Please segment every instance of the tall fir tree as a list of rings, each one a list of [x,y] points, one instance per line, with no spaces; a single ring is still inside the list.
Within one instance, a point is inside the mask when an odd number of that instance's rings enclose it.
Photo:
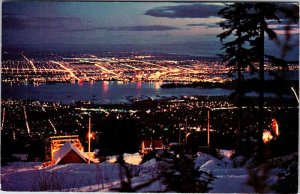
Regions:
[[[249,19],[246,15],[249,5],[245,3],[233,3],[235,4],[230,4],[225,7],[218,12],[218,15],[225,19],[220,25],[224,31],[217,36],[223,44],[224,54],[219,55],[222,59],[224,63],[225,61],[230,69],[230,74],[233,72],[237,72],[237,78],[235,81],[236,84],[235,89],[236,90],[233,96],[235,97],[238,108],[238,123],[237,142],[239,142],[241,130],[242,110],[242,104],[241,100],[245,93],[244,78],[242,73],[248,66],[253,72],[255,69],[253,63],[254,59],[251,58],[255,55],[249,54],[253,51],[245,46],[250,40],[251,36],[247,32],[247,26],[245,26]],[[227,41],[229,38],[229,41],[225,42],[225,38]]]
[[[287,4],[271,3],[248,3],[246,2],[242,3],[236,3],[227,5],[224,9],[220,10],[219,15],[226,20],[219,25],[226,31],[218,35],[221,41],[227,38],[235,38],[234,40],[224,43],[223,42],[225,52],[222,56],[223,60],[228,62],[228,66],[234,67],[238,74],[238,84],[237,89],[238,93],[242,94],[239,90],[241,91],[241,85],[242,79],[241,70],[248,66],[252,69],[256,66],[258,66],[259,72],[259,101],[258,134],[262,134],[264,127],[264,92],[265,88],[264,84],[265,80],[264,76],[265,70],[264,66],[266,58],[279,60],[278,58],[269,55],[265,55],[265,40],[267,37],[272,40],[277,38],[275,31],[268,26],[268,21],[275,21],[280,23],[283,17],[287,18],[291,18],[297,21],[297,16],[295,16],[291,10],[292,6],[288,7]],[[287,65],[281,62],[280,65]]]

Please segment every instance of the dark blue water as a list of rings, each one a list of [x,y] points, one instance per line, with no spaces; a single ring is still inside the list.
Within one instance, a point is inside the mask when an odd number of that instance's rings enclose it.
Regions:
[[[43,101],[58,101],[64,103],[71,103],[75,101],[86,100],[90,100],[96,103],[126,103],[130,99],[136,98],[141,99],[145,99],[150,97],[155,99],[175,96],[175,97],[196,95],[209,96],[219,96],[228,95],[233,91],[229,90],[215,88],[211,89],[181,88],[170,88],[166,89],[160,88],[161,83],[150,83],[146,82],[130,83],[123,84],[125,83],[114,81],[109,82],[107,81],[102,81],[98,82],[92,83],[87,82],[70,84],[66,83],[46,84],[42,84],[38,86],[30,85],[2,85],[2,98],[11,98],[23,100],[32,98],[33,99],[37,99]]]
[[[42,84],[38,86],[31,85],[2,85],[1,92],[2,98],[11,98],[20,100],[33,99],[37,99],[41,101],[58,102],[69,104],[78,101],[90,101],[103,104],[122,103],[128,103],[132,99],[145,99],[149,98],[158,99],[171,97],[192,96],[198,95],[199,96],[229,96],[234,91],[230,90],[217,88],[206,89],[202,88],[159,88],[164,83],[152,83],[146,82],[126,83],[115,81],[101,81],[92,83],[91,82],[77,83],[69,84],[71,83]],[[258,96],[257,92],[247,93],[247,96]],[[265,96],[272,97],[276,97],[276,95],[271,93],[266,93]],[[293,96],[289,95],[284,97],[290,98]]]

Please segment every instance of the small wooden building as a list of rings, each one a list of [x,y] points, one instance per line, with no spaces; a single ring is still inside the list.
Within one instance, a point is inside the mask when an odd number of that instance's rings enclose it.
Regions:
[[[88,161],[88,156],[71,143],[72,142],[67,141],[55,154],[54,156],[55,164],[60,164],[77,163],[87,163]]]
[[[141,149],[141,153],[143,154],[147,154],[157,150],[163,150],[164,148],[162,140],[143,140],[142,142]]]
[[[49,160],[54,161],[54,156],[66,142],[70,142],[76,147],[80,150],[83,151],[84,149],[81,143],[78,135],[65,135],[63,136],[53,136],[46,139],[46,160]]]

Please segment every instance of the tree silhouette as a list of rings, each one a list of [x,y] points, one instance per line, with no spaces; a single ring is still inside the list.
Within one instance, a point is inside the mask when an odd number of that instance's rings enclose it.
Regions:
[[[252,50],[244,46],[247,41],[249,42],[251,37],[248,32],[247,34],[248,29],[245,25],[248,21],[248,17],[246,17],[247,10],[249,5],[245,3],[237,3],[229,5],[217,13],[226,20],[220,23],[220,28],[221,26],[224,31],[216,37],[219,37],[224,46],[223,49],[225,49],[225,53],[220,55],[223,60],[223,62],[227,62],[227,66],[231,68],[230,73],[237,71],[237,81],[236,92],[239,97],[243,95],[244,93],[242,85],[243,78],[242,72],[247,66],[253,70],[254,70],[254,66],[252,63],[253,59],[251,54]],[[236,38],[228,42],[224,42],[224,40],[229,38]]]
[[[238,130],[238,136],[240,135],[241,121],[242,116],[241,101],[242,96],[245,94],[244,79],[242,72],[245,68],[249,67],[253,72],[255,69],[253,63],[252,55],[248,54],[252,52],[252,50],[244,45],[250,41],[251,36],[249,35],[247,27],[245,25],[249,19],[246,15],[249,5],[245,3],[237,3],[228,5],[217,13],[226,20],[222,22],[221,21],[220,26],[225,31],[220,34],[216,37],[219,37],[224,46],[223,49],[225,50],[224,54],[218,55],[222,58],[223,62],[227,62],[226,66],[230,68],[230,74],[233,72],[237,72],[236,87],[234,95],[237,99],[237,105],[239,109]],[[232,39],[227,42],[224,42],[225,39]]]
[[[259,64],[259,131],[262,132],[264,128],[264,116],[263,111],[264,111],[263,107],[264,103],[264,76],[265,68],[264,70],[265,57],[266,57],[264,48],[265,46],[265,34],[272,40],[276,39],[277,35],[274,30],[268,27],[268,21],[273,20],[281,24],[280,14],[284,14],[286,18],[294,18],[294,17],[291,11],[285,4],[269,3],[254,3],[249,5],[249,14],[246,15],[249,16],[249,21],[247,25],[250,30],[250,36],[254,37],[250,42],[256,56],[258,60]],[[285,65],[287,64],[282,64]]]
[[[287,4],[271,3],[247,3],[236,3],[228,5],[218,13],[226,20],[219,25],[226,30],[218,36],[222,42],[225,38],[232,37],[237,38],[232,41],[223,44],[225,49],[225,54],[222,56],[223,60],[228,62],[227,66],[233,66],[238,72],[238,93],[241,94],[241,81],[242,79],[241,70],[248,66],[252,69],[257,65],[259,68],[259,132],[261,135],[264,128],[264,116],[263,112],[264,98],[264,77],[265,67],[264,69],[265,58],[275,61],[277,62],[273,64],[287,66],[287,63],[283,63],[284,60],[269,55],[265,55],[265,38],[267,37],[272,40],[277,38],[275,31],[268,26],[268,21],[275,21],[280,23],[282,17],[291,18],[297,21],[297,17],[294,16],[293,12]]]

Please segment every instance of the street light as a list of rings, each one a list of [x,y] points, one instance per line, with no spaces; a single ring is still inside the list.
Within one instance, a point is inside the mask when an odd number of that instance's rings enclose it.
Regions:
[[[88,164],[90,164],[90,150],[91,144],[90,146],[91,142],[92,135],[91,132],[91,116],[89,113],[89,119],[88,134]]]
[[[207,118],[207,146],[210,146],[210,110],[208,107]]]
[[[185,142],[187,145],[187,123],[188,117],[186,115],[186,119],[185,122],[186,120],[185,127]]]

